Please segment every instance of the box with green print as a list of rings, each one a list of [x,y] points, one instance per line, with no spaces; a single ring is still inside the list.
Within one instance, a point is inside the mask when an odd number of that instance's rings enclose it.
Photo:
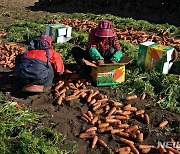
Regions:
[[[111,63],[107,63],[99,65],[98,66],[93,63],[90,62],[86,60],[84,60],[85,64],[92,67],[91,72],[92,79],[94,82],[96,86],[109,86],[118,85],[123,82],[125,81],[125,65],[131,62],[132,60],[131,58],[126,55],[125,55],[121,58],[120,62],[115,64]]]
[[[53,38],[53,42],[57,43],[61,43],[69,41],[71,39],[72,27],[70,27],[70,26],[59,23],[55,23],[57,24],[48,24],[46,27],[46,35],[48,35],[52,37]]]
[[[146,41],[148,42],[141,43],[139,46],[138,57],[137,61],[137,65],[144,69],[147,69],[149,70],[156,69],[154,70],[160,73],[167,74],[170,70],[173,64],[173,61],[177,59],[177,54],[176,50],[172,47],[168,46],[165,46],[154,42]]]

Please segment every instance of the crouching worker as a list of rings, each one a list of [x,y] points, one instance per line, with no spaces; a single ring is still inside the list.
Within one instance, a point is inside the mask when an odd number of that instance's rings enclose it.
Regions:
[[[27,50],[23,53],[23,54],[16,57],[15,66],[15,73],[18,80],[18,83],[22,85],[23,87],[23,91],[26,92],[42,92],[46,89],[50,89],[51,88],[54,76],[60,76],[64,71],[64,65],[61,56],[53,49],[52,44],[52,38],[46,35],[42,35],[38,37],[33,39],[30,43]]]
[[[108,20],[101,20],[96,28],[92,29],[89,35],[89,37],[86,50],[84,50],[79,47],[73,47],[71,52],[77,64],[81,66],[81,69],[88,71],[88,67],[84,64],[83,59],[85,59],[91,61],[95,61],[96,63],[96,65],[104,64],[106,62],[105,61],[109,63],[119,63],[123,55],[120,48],[120,43],[119,45],[118,39],[112,27],[112,23]]]

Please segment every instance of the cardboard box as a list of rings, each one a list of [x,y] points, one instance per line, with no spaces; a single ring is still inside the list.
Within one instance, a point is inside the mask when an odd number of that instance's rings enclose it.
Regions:
[[[84,60],[85,64],[92,67],[91,73],[92,77],[93,80],[97,87],[98,86],[109,86],[118,85],[123,82],[125,81],[125,65],[132,61],[133,60],[129,57],[125,55],[124,55],[121,60],[120,63],[115,64],[109,63],[111,64],[102,64],[98,66],[86,60]]]
[[[52,37],[53,38],[53,42],[59,43],[63,43],[69,41],[72,37],[71,38],[72,27],[59,23],[55,24],[50,24],[46,26],[46,35],[48,35]]]
[[[154,42],[152,42],[146,41],[148,42],[141,43],[139,46],[138,56],[137,63],[138,66],[144,68],[142,69],[147,69],[149,70],[156,69],[154,70],[160,73],[167,74],[169,71],[173,63],[173,61],[178,57],[174,56],[176,55],[175,51],[176,52],[174,48],[169,46],[165,46]]]

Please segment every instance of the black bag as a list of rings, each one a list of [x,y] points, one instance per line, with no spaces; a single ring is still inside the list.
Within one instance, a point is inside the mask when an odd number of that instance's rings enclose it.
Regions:
[[[23,79],[29,79],[31,81],[42,80],[47,78],[49,73],[49,58],[50,60],[49,52],[49,48],[51,48],[47,45],[42,43],[41,39],[38,37],[34,39],[30,42],[30,44],[28,48],[29,50],[25,51],[25,52],[20,59],[18,66],[16,66],[15,71],[16,76]],[[30,58],[25,58],[25,54],[30,50],[32,50],[34,49],[39,49],[46,50],[47,60],[47,62],[45,62],[41,60]]]

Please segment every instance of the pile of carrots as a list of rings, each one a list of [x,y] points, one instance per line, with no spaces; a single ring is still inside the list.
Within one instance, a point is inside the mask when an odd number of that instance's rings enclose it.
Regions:
[[[153,150],[157,150],[154,145],[146,145],[142,144],[144,139],[144,133],[140,129],[138,125],[130,125],[126,122],[133,116],[138,118],[140,118],[147,124],[151,123],[149,116],[144,109],[138,109],[130,104],[125,105],[121,102],[118,102],[111,99],[108,99],[107,95],[102,94],[97,90],[88,89],[89,85],[91,85],[91,82],[85,79],[81,79],[77,74],[73,74],[68,77],[68,80],[59,80],[55,86],[54,89],[57,100],[57,105],[61,106],[62,102],[64,102],[73,100],[82,99],[87,105],[89,109],[88,109],[87,113],[82,113],[81,120],[82,120],[90,125],[90,128],[80,133],[79,138],[84,139],[89,139],[92,141],[91,146],[92,149],[96,147],[97,144],[105,148],[109,148],[107,143],[101,139],[101,134],[107,133],[113,136],[116,136],[121,144],[125,145],[113,150],[115,153],[126,154],[132,152],[135,154],[152,152]],[[165,148],[161,146],[159,149],[159,153],[164,153],[165,150],[172,154],[180,153],[177,149],[171,147],[169,148]],[[137,95],[130,95],[125,98],[126,102],[133,99],[137,99]],[[159,128],[162,128],[169,124],[167,120],[166,120],[159,124]],[[146,95],[142,94],[141,99],[144,99]]]
[[[13,68],[15,65],[15,59],[17,55],[24,52],[25,50],[25,48],[18,45],[14,43],[8,43],[6,44],[0,44],[0,65],[4,66],[2,67],[6,67]]]
[[[138,31],[131,29],[122,30],[115,28],[114,29],[117,35],[120,40],[125,40],[136,43],[137,44],[147,41],[154,41],[164,45],[175,47],[178,51],[180,48],[180,39],[174,39],[173,37],[169,38],[167,37],[154,35],[152,34],[148,34],[142,31]],[[59,23],[59,22],[72,27],[79,31],[80,30],[81,30],[85,31],[90,32],[91,29],[96,27],[97,25],[97,23],[88,20],[82,19],[75,19],[67,18],[64,18],[60,19],[54,19],[49,22],[50,23]],[[164,35],[168,32],[164,31],[163,30],[162,35]]]

